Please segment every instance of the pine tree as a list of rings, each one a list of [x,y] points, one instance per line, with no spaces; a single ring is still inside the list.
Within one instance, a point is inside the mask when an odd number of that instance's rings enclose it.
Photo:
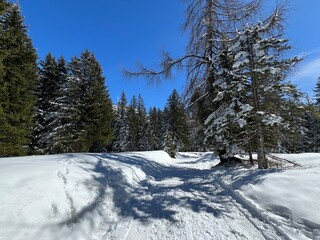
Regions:
[[[173,132],[170,131],[169,128],[167,128],[164,133],[163,137],[163,141],[162,146],[163,150],[168,153],[171,158],[175,158],[177,151],[177,146],[175,145],[176,141],[176,139],[173,133]]]
[[[4,110],[5,105],[9,105],[8,104],[9,99],[6,97],[7,93],[6,87],[4,79],[5,72],[3,62],[6,53],[4,49],[0,47],[0,130],[0,156],[5,156],[6,153],[4,148],[7,140],[7,129],[9,129],[9,124],[5,113]],[[4,43],[5,38],[6,39],[4,36],[4,30],[2,26],[3,19],[5,12],[9,6],[8,2],[2,1],[0,3],[0,12],[1,22],[0,35],[1,47]]]
[[[112,129],[113,113],[112,104],[109,93],[105,86],[105,79],[102,74],[102,69],[100,65],[93,54],[87,50],[81,54],[80,58],[73,57],[69,65],[70,76],[68,78],[68,96],[70,103],[69,111],[72,121],[68,124],[70,129],[70,138],[73,142],[72,151],[104,151],[111,146],[112,140]]]
[[[136,96],[133,96],[128,107],[128,115],[127,115],[129,126],[128,148],[129,151],[137,151],[138,149],[139,131],[139,127],[137,109],[137,100]]]
[[[87,141],[86,144],[90,151],[99,151],[110,147],[112,142],[112,129],[113,113],[112,102],[108,91],[105,85],[105,79],[103,76],[102,69],[100,65],[97,61],[94,55],[88,51],[85,51],[81,57],[86,67],[83,72],[88,74],[84,76],[89,79],[88,84],[88,90],[85,101],[86,111],[85,119],[86,123],[86,127],[85,129]]]
[[[266,142],[266,147],[274,152],[296,153],[301,151],[301,144],[303,136],[305,131],[304,124],[304,120],[305,106],[303,98],[301,93],[297,91],[293,91],[292,94],[286,96],[278,107],[279,114],[282,119],[281,124],[273,125],[272,128],[267,128],[265,132]],[[291,90],[295,89],[295,86],[290,87]]]
[[[320,76],[317,81],[316,86],[314,92],[315,92],[316,104],[319,110],[320,110]]]
[[[137,102],[137,117],[138,123],[137,121],[138,127],[138,136],[137,149],[140,151],[146,151],[151,149],[151,143],[149,142],[148,135],[147,115],[146,109],[141,95],[139,94]]]
[[[36,52],[32,45],[31,41],[27,34],[27,29],[23,22],[19,6],[15,4],[10,4],[6,1],[2,1],[0,12],[0,44],[1,42],[0,53],[1,62],[0,71],[0,122],[0,156],[6,156],[23,155],[27,153],[27,149],[30,139],[30,131],[32,127],[35,100],[34,93],[37,77]]]
[[[302,131],[299,132],[302,134],[300,144],[297,144],[297,146],[301,146],[300,152],[319,152],[320,150],[320,114],[316,104],[310,103],[306,103],[303,109],[304,110],[303,112]]]
[[[164,126],[163,132],[164,134],[162,147],[166,151],[173,157],[175,152],[180,151],[187,151],[190,145],[189,142],[189,132],[187,122],[187,117],[184,105],[181,101],[180,97],[177,91],[173,89],[173,91],[169,97],[164,111],[163,128]]]
[[[36,112],[35,123],[32,135],[33,137],[31,147],[33,153],[38,153],[43,154],[52,153],[52,148],[54,145],[53,133],[53,129],[57,128],[59,124],[57,116],[57,111],[59,111],[59,106],[57,106],[56,101],[60,94],[60,82],[58,71],[58,66],[55,58],[49,53],[46,57],[45,60],[40,62],[39,77],[39,82],[37,90],[37,108]]]
[[[112,137],[112,127],[111,127],[113,116],[112,104],[109,93],[105,86],[105,79],[102,74],[102,69],[100,65],[93,54],[87,50],[82,53],[80,59],[81,63],[80,76],[80,89],[82,90],[81,94],[83,102],[79,106],[81,115],[80,118],[80,126],[83,127],[82,144],[82,151],[99,151],[103,148],[105,148],[111,143]]]
[[[156,150],[154,146],[155,146],[155,138],[153,130],[151,124],[150,117],[148,114],[147,119],[145,132],[145,143],[146,141],[145,147],[145,151],[149,151]]]
[[[129,126],[127,112],[128,111],[127,106],[127,100],[124,92],[123,92],[117,106],[115,121],[114,128],[114,137],[115,139],[113,143],[113,151],[120,152],[127,151],[130,149],[128,148],[129,142]]]
[[[83,119],[84,111],[84,98],[86,91],[86,83],[82,74],[82,66],[81,59],[77,57],[73,57],[67,66],[68,72],[67,82],[63,88],[65,101],[63,102],[67,103],[65,106],[65,111],[64,128],[68,134],[66,140],[66,145],[70,152],[79,152],[84,151],[83,141],[84,131],[85,124]]]
[[[154,107],[149,110],[148,132],[148,136],[149,138],[148,143],[149,141],[151,150],[160,150],[161,148],[161,129],[162,117],[162,113],[161,109],[157,109]]]
[[[56,96],[54,103],[55,109],[56,123],[52,131],[52,143],[54,144],[51,148],[51,153],[61,153],[70,152],[72,143],[71,144],[70,132],[72,132],[71,126],[73,121],[72,116],[74,111],[72,101],[70,98],[68,76],[67,63],[64,57],[60,57],[57,62],[57,69],[59,86],[57,86],[58,90],[58,94]]]

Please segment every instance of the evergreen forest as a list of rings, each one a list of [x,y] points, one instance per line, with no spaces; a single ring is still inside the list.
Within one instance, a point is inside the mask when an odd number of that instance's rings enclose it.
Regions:
[[[236,4],[228,9],[212,1],[190,1],[184,28],[191,34],[185,55],[180,58],[174,58],[165,52],[158,71],[141,66],[134,70],[124,73],[130,77],[146,76],[151,81],[161,78],[170,78],[172,69],[186,66],[187,71],[186,88],[185,92],[172,91],[164,108],[160,109],[155,107],[147,109],[141,94],[128,100],[124,91],[117,103],[112,102],[109,89],[99,62],[93,53],[86,49],[70,59],[48,53],[44,59],[39,60],[18,5],[1,0],[0,5],[0,157],[81,152],[114,152],[164,150],[173,158],[177,152],[190,151],[215,151],[223,163],[238,154],[246,153],[250,155],[257,152],[259,168],[268,168],[267,154],[271,152],[294,153],[320,151],[320,77],[314,89],[314,96],[308,96],[285,79],[302,59],[298,57],[285,58],[285,53],[291,49],[288,39],[282,37],[284,28],[282,13],[283,9],[279,5],[265,20],[254,17],[260,7],[256,0],[245,4]],[[237,9],[248,9],[248,11],[237,11]]]

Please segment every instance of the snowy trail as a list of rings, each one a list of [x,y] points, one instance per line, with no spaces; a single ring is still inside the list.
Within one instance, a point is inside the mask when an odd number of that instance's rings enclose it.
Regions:
[[[206,239],[282,239],[276,229],[263,222],[256,217],[252,216],[248,210],[242,210],[242,206],[231,196],[229,190],[225,188],[214,178],[209,179],[209,175],[212,171],[208,169],[201,170],[192,168],[180,167],[169,162],[169,166],[163,165],[153,162],[147,161],[143,158],[133,160],[131,155],[130,159],[125,157],[117,160],[130,165],[132,170],[141,168],[148,178],[140,183],[140,185],[134,191],[140,193],[134,201],[131,199],[132,216],[126,216],[123,218],[131,218],[130,224],[126,228],[125,235],[120,237],[118,233],[113,235],[118,237],[110,238],[110,234],[105,239]],[[134,175],[139,176],[140,173],[135,172]],[[137,168],[132,168],[135,164]],[[135,196],[134,192],[130,195]]]
[[[76,154],[0,159],[0,240],[36,239],[121,240],[212,240],[226,239],[235,240],[249,239],[267,240],[280,239],[316,239],[318,233],[316,229],[307,236],[303,234],[303,229],[288,225],[297,237],[291,238],[277,222],[271,219],[272,215],[261,212],[231,186],[226,184],[222,176],[224,169],[212,168],[218,162],[209,154],[181,154],[175,161],[162,151],[156,152],[140,152],[116,154]],[[237,183],[237,173],[231,182]],[[252,178],[259,175],[250,174]],[[248,178],[253,185],[253,179]],[[227,175],[232,178],[233,174]]]

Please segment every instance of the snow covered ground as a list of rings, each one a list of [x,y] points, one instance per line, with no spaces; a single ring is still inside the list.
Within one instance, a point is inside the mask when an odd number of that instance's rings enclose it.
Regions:
[[[0,159],[0,240],[30,239],[87,239],[103,240],[120,239],[146,239],[150,240],[163,239],[201,240],[214,239],[320,239],[320,154],[276,155],[297,162],[303,167],[290,167],[261,171],[251,168],[232,168],[214,167],[218,162],[211,153],[180,153],[175,160],[162,151],[138,152],[115,154],[70,154]]]

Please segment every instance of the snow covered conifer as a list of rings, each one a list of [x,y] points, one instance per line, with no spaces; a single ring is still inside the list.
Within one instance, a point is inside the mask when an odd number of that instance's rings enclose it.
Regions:
[[[129,128],[128,146],[128,150],[131,151],[136,151],[138,150],[139,130],[139,124],[137,111],[137,107],[138,105],[136,96],[133,96],[128,107],[127,120],[128,118]]]
[[[316,104],[318,107],[320,111],[320,76],[317,81],[316,86],[314,92],[315,92]]]
[[[223,50],[220,55],[228,64],[225,66],[222,64],[214,84],[218,92],[214,102],[224,102],[206,119],[207,127],[207,138],[214,138],[217,144],[219,142],[228,146],[225,155],[233,155],[243,149],[242,142],[243,137],[250,133],[256,142],[256,147],[258,155],[258,164],[259,168],[268,168],[268,162],[266,156],[266,145],[265,141],[266,131],[274,125],[282,124],[282,118],[278,107],[281,106],[284,97],[295,89],[284,81],[288,71],[301,60],[296,57],[288,59],[283,59],[281,55],[284,51],[290,49],[287,39],[281,39],[279,32],[276,31],[281,22],[280,12],[276,10],[267,20],[252,26],[248,26],[242,31],[237,34],[236,39]],[[253,140],[249,135],[248,142]],[[239,138],[241,141],[239,145]]]
[[[55,100],[55,104],[58,109],[56,114],[58,125],[54,128],[52,133],[54,141],[54,147],[51,149],[56,153],[73,152],[73,134],[77,134],[75,132],[76,130],[74,126],[76,113],[75,103],[73,98],[71,89],[72,85],[71,78],[68,72],[68,64],[64,58],[65,57],[60,57],[57,62],[57,67],[59,82],[60,83],[59,90],[59,94]]]
[[[64,97],[64,101],[66,104],[63,108],[65,112],[65,117],[63,123],[63,128],[65,133],[67,133],[65,140],[65,145],[69,152],[78,152],[83,151],[82,144],[82,137],[84,133],[84,122],[82,116],[84,112],[84,98],[86,86],[83,80],[81,69],[81,62],[80,58],[76,57],[72,57],[70,61],[67,66],[68,72],[67,80],[63,87]]]
[[[177,148],[176,144],[177,142],[175,137],[173,133],[168,129],[165,130],[163,137],[163,142],[162,147],[164,151],[168,153],[171,158],[175,158],[177,152]]]
[[[119,152],[128,151],[129,139],[129,126],[127,112],[128,111],[127,104],[127,100],[124,92],[123,92],[119,101],[117,105],[117,109],[115,118],[114,129],[114,139],[115,139],[113,143],[113,151]]]
[[[310,103],[309,103],[304,105],[303,112],[303,122],[302,120],[303,131],[301,131],[302,138],[300,143],[296,144],[301,147],[300,151],[303,152],[319,152],[320,150],[320,114],[319,109],[316,104]]]
[[[84,96],[82,107],[82,114],[81,118],[83,122],[84,129],[83,141],[84,139],[84,150],[97,152],[107,148],[112,143],[112,127],[113,115],[112,102],[108,90],[105,85],[105,79],[103,75],[102,68],[93,54],[87,50],[81,54],[81,78],[84,78],[80,81],[85,86],[81,86]]]
[[[140,94],[137,99],[136,96],[133,96],[128,107],[127,115],[127,119],[129,127],[129,136],[128,138],[129,142],[128,147],[130,151],[142,151],[149,150],[150,148],[148,139],[147,134],[147,115],[145,106],[142,98]]]
[[[148,140],[148,129],[147,114],[144,102],[141,95],[139,94],[137,102],[137,108],[138,132],[138,136],[137,149],[140,151],[144,151],[151,150],[150,142]]]
[[[162,113],[161,109],[157,109],[154,107],[149,110],[149,115],[148,130],[149,134],[148,132],[150,146],[152,150],[157,150],[161,149],[161,129],[162,117]]]
[[[51,148],[54,144],[54,140],[52,138],[53,134],[53,129],[56,129],[59,125],[56,113],[60,108],[56,105],[56,101],[59,96],[60,92],[60,85],[59,80],[58,67],[56,59],[49,53],[45,58],[45,60],[40,62],[39,77],[39,83],[37,91],[37,107],[34,130],[33,131],[33,143],[31,147],[34,153],[38,153],[43,154],[51,153]]]
[[[218,54],[224,47],[224,43],[229,41],[236,35],[237,31],[256,13],[260,6],[260,0],[242,1],[209,0],[205,1],[201,0],[197,0],[188,2],[184,30],[189,33],[189,42],[186,48],[185,54],[179,58],[173,58],[166,51],[163,55],[163,59],[160,64],[160,70],[149,69],[142,66],[138,66],[138,70],[133,72],[127,72],[128,76],[135,77],[143,75],[154,81],[159,79],[159,77],[170,78],[174,68],[180,69],[185,68],[187,72],[185,95],[189,105],[188,109],[192,111],[199,127],[196,130],[199,134],[198,142],[203,142],[204,134],[205,125],[204,122],[207,118],[217,107],[212,101],[217,93],[212,83],[217,79],[215,75],[219,68]],[[208,148],[211,146],[202,146]]]
[[[93,54],[86,50],[81,54],[80,58],[74,57],[69,64],[70,74],[68,78],[69,98],[72,104],[72,121],[70,125],[72,132],[70,136],[73,140],[72,151],[102,151],[111,144],[112,138],[112,130],[113,112],[111,99],[105,85],[105,79],[100,65]]]
[[[169,153],[172,157],[174,152],[181,151],[185,151],[189,149],[190,145],[188,137],[189,137],[189,131],[187,123],[187,116],[184,105],[181,101],[180,97],[177,91],[176,92],[175,88],[169,97],[164,111],[163,128],[163,134],[164,132],[163,141],[163,149]]]

